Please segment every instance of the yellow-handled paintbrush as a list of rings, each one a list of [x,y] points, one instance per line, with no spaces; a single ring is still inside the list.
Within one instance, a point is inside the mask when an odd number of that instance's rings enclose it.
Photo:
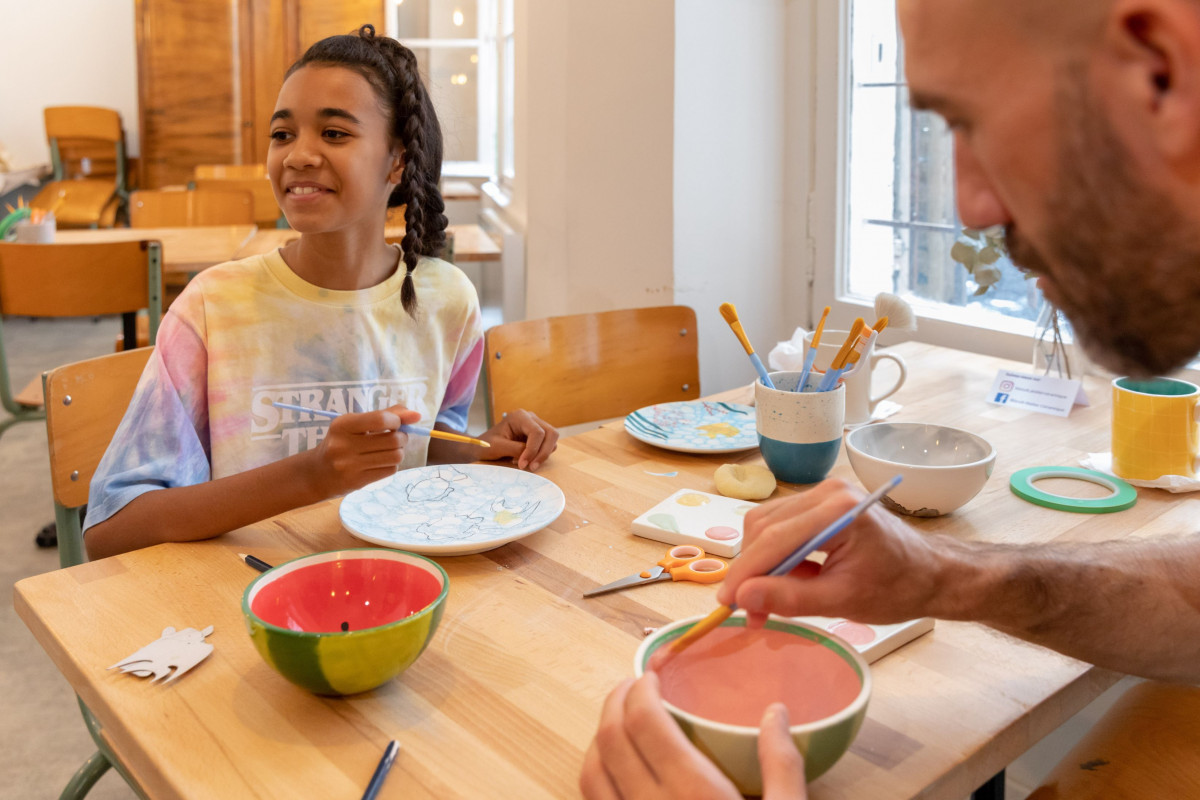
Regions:
[[[399,430],[410,435],[426,436],[434,438],[470,444],[485,447],[491,446],[488,442],[461,434],[411,425],[401,425]],[[337,412],[328,411],[279,402],[273,402],[274,407],[305,413],[333,419],[341,415]]]
[[[761,380],[764,385],[773,389],[775,388],[765,367],[751,345],[741,325],[736,308],[732,303],[724,303],[719,308],[720,313],[736,335],[749,357]]]
[[[855,506],[815,536],[796,549],[778,565],[767,574],[771,576],[780,576],[788,574],[811,554],[823,546],[834,536],[844,529],[871,505],[897,486],[902,480],[901,476],[897,475],[866,497]],[[694,625],[684,634],[669,645],[669,653],[676,654],[685,649],[697,640],[720,625],[737,609],[737,603],[726,606],[721,606]]]

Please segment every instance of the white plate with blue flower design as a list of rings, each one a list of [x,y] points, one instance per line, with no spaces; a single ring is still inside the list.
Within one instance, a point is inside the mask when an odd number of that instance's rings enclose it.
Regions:
[[[343,525],[353,536],[371,543],[427,555],[456,556],[484,552],[540,530],[556,520],[565,507],[565,498],[559,486],[536,474],[507,467],[477,464],[427,466],[405,470],[350,493],[342,501],[339,514]]]
[[[700,400],[659,404],[646,407],[629,414],[625,419],[624,428],[630,435],[642,442],[670,450],[689,453],[712,454],[740,452],[758,447],[754,408],[748,405]]]

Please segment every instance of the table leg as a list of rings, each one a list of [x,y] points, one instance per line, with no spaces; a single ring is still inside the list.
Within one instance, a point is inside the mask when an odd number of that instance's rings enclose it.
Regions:
[[[1005,771],[1001,770],[972,793],[971,800],[1005,800]]]

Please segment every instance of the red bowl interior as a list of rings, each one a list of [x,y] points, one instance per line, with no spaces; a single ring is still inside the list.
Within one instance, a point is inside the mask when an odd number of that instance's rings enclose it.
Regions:
[[[289,571],[261,586],[251,602],[251,611],[266,623],[290,630],[316,633],[356,631],[388,624],[404,619],[425,608],[437,599],[443,588],[439,577],[418,565],[380,558],[349,558],[318,563]]]

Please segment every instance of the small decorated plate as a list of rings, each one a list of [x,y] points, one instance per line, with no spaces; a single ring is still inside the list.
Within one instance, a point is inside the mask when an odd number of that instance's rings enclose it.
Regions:
[[[754,409],[750,406],[732,403],[697,400],[661,404],[645,407],[628,415],[625,420],[625,430],[633,437],[645,443],[675,451],[693,453],[729,453],[758,448]]]
[[[340,516],[343,526],[353,535],[367,542],[427,555],[466,555],[487,551],[537,531],[552,523],[564,510],[565,498],[559,486],[533,473],[493,465],[465,464],[429,466],[405,470],[346,495],[341,504]]]

